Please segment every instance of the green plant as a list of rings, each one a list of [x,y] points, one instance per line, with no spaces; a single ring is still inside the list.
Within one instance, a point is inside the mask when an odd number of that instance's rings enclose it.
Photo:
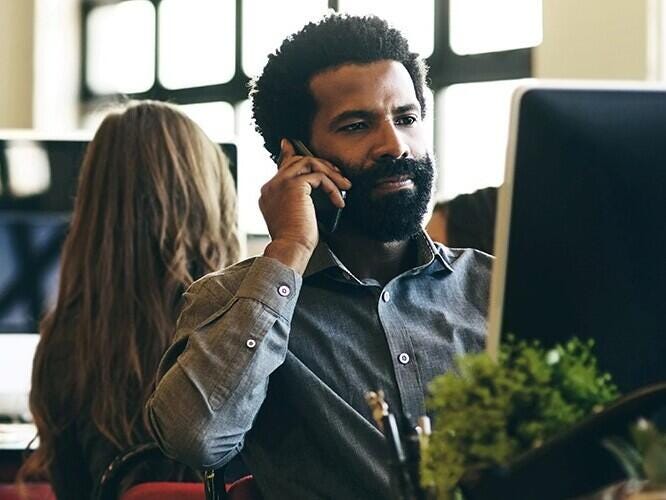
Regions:
[[[427,447],[422,452],[421,475],[424,488],[436,490],[438,498],[447,499],[454,495],[456,484],[469,467],[505,464],[525,451],[541,445],[544,441],[617,397],[619,393],[607,374],[600,373],[592,349],[592,341],[585,342],[575,339],[547,351],[537,342],[517,341],[511,338],[502,346],[497,363],[485,353],[464,356],[458,359],[455,370],[437,378],[431,384],[428,405],[434,418],[434,428]]]
[[[628,478],[632,480],[646,479],[651,487],[660,488],[666,488],[666,408],[663,408],[649,420],[641,418],[629,429],[629,439],[619,436],[613,436],[603,440],[603,444],[615,457],[623,467]]]

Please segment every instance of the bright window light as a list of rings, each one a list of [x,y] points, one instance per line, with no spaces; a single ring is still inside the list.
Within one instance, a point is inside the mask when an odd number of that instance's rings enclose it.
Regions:
[[[151,2],[146,0],[131,0],[99,7],[92,9],[86,20],[87,64],[86,80],[92,91],[99,94],[112,93],[129,93],[146,91],[153,85],[155,66],[155,10]]]
[[[267,228],[258,206],[258,202],[261,187],[276,173],[277,167],[263,146],[263,138],[254,130],[254,126],[251,120],[251,103],[246,100],[237,107],[238,117],[238,188],[239,210],[239,229],[248,234],[268,234]]]
[[[8,184],[9,190],[15,197],[23,197],[36,195],[47,191],[50,186],[51,180],[50,164],[47,153],[37,142],[29,141],[13,141],[8,143],[5,151],[8,170]]]
[[[231,141],[234,139],[234,127],[235,123],[234,110],[233,106],[227,102],[209,102],[205,103],[200,103],[184,105],[179,106],[181,110],[200,126],[203,130],[212,140],[220,142]]]
[[[171,89],[200,86],[227,82],[233,78],[235,70],[235,2],[230,0],[162,0],[159,9],[159,79],[164,86]]]
[[[434,143],[434,125],[435,107],[434,96],[433,91],[426,87],[424,96],[426,103],[426,115],[424,119],[424,124],[425,133],[427,144],[428,151],[433,151]]]
[[[436,95],[437,145],[439,164],[439,172],[437,200],[449,200],[460,194],[473,192],[478,189],[490,186],[498,186],[503,182],[506,156],[511,99],[514,90],[529,80],[524,79],[453,85]]]
[[[31,420],[28,408],[28,395],[31,385],[31,375],[34,355],[40,336],[35,334],[2,334],[0,338],[0,402],[2,414],[19,416],[26,419]],[[30,434],[34,435],[34,427],[22,425],[17,427],[16,432],[7,433],[7,437],[3,434],[3,443],[21,443],[25,447],[25,442],[30,440]]]
[[[407,3],[402,0],[339,0],[340,11],[355,15],[364,15],[373,14],[383,18],[401,31],[409,41],[410,49],[418,53],[424,58],[432,54],[434,46],[434,0],[417,0]]]
[[[450,42],[452,50],[459,55],[464,55],[493,52],[537,46],[541,43],[543,35],[543,28],[542,17],[543,13],[542,0],[450,0]]]
[[[243,0],[243,28],[242,45],[243,53],[242,66],[246,75],[253,76],[260,74],[267,61],[267,56],[278,48],[287,36],[298,31],[310,21],[318,19],[328,10],[328,0],[284,0],[280,1],[270,0]]]

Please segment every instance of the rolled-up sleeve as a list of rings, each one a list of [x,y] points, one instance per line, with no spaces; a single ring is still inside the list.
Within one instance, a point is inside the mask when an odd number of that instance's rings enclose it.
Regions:
[[[152,433],[163,451],[169,456],[197,468],[221,467],[241,450],[244,438],[265,398],[269,375],[283,363],[287,352],[290,324],[302,280],[300,274],[273,259],[261,257],[205,277],[193,284],[185,295],[185,305],[179,319],[174,343],[165,354],[158,372],[158,384],[146,407]]]

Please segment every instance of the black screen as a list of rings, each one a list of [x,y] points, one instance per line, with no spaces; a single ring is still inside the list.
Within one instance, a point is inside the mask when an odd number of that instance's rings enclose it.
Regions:
[[[649,383],[666,380],[666,308],[663,303],[666,298],[666,223],[666,91],[642,91],[532,89],[523,96],[519,116],[503,317],[501,333],[512,332],[520,338],[538,338],[547,344],[564,341],[573,336],[594,338],[601,367],[611,373],[621,390],[629,390]]]
[[[0,333],[34,333],[38,331],[38,323],[48,307],[54,304],[57,294],[60,250],[66,234],[75,193],[79,169],[87,141],[38,141],[18,140],[0,140]],[[41,177],[41,182],[34,183]]]

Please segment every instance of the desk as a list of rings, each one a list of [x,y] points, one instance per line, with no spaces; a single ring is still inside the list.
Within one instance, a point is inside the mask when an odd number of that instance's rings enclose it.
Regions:
[[[38,444],[37,440],[31,443],[37,432],[34,424],[28,423],[9,423],[7,424],[0,424],[0,483],[4,483],[13,482],[16,474],[23,461],[25,451],[30,443],[31,449],[37,448]]]
[[[9,423],[5,424],[0,424],[0,450],[25,450],[36,435],[37,431],[36,426],[31,423]],[[33,443],[30,448],[34,448],[39,444]]]

